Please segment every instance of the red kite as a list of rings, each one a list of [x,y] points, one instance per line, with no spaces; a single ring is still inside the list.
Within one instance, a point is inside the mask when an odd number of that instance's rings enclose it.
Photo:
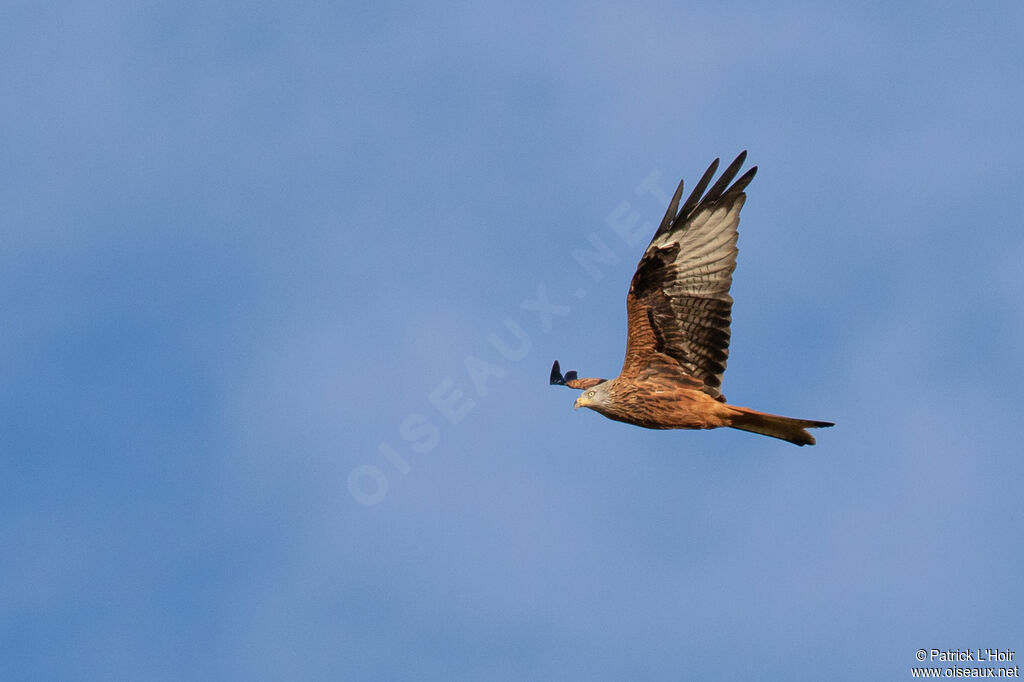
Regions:
[[[684,184],[680,182],[661,223],[637,267],[627,297],[628,334],[624,364],[616,379],[578,378],[575,370],[562,375],[557,360],[552,367],[549,383],[584,390],[573,406],[588,407],[611,419],[653,429],[704,429],[730,427],[782,439],[801,446],[816,443],[807,429],[834,426],[831,422],[794,419],[727,404],[720,388],[727,361],[733,300],[729,293],[736,264],[739,215],[746,198],[744,191],[758,169],[754,167],[732,182],[747,157],[744,150],[704,195],[720,163],[716,158],[679,209]]]

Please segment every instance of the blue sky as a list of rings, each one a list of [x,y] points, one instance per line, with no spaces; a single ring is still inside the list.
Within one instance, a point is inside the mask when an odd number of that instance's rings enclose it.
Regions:
[[[110,2],[6,4],[0,11],[0,253],[2,446],[0,496],[0,676],[11,679],[906,679],[918,648],[1024,648],[1023,455],[1017,431],[1024,397],[1024,200],[1021,196],[1024,14],[1017,3],[914,5],[792,3],[455,5]],[[644,233],[665,211],[658,194],[745,148],[759,169],[742,216],[731,354],[723,388],[732,403],[838,423],[811,449],[739,432],[651,432],[571,409],[574,393],[546,385],[552,359],[584,375],[615,376],[624,350],[626,287],[643,246],[621,238],[614,224]],[[596,278],[572,258],[595,238],[609,250]]]

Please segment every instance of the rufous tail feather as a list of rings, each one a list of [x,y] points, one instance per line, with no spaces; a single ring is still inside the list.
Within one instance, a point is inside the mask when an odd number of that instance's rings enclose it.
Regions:
[[[730,406],[736,412],[728,426],[735,428],[788,441],[800,446],[816,444],[815,438],[805,429],[812,428],[819,428],[835,426],[830,422],[809,420],[792,418],[759,412],[748,408]]]

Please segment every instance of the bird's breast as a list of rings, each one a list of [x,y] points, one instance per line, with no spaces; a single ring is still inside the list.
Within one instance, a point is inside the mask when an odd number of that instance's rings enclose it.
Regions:
[[[719,403],[702,391],[687,387],[676,387],[650,382],[618,384],[610,395],[611,400],[594,408],[608,418],[652,429],[699,429],[720,425],[717,415]]]

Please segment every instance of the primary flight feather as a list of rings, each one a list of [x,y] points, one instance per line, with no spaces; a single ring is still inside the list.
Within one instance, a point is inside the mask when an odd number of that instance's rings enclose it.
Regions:
[[[729,293],[736,264],[739,215],[746,198],[744,191],[758,171],[754,166],[734,181],[747,156],[744,150],[708,190],[720,162],[716,158],[680,207],[684,183],[679,185],[658,228],[637,267],[627,297],[628,336],[624,364],[616,379],[578,378],[575,370],[562,375],[558,361],[554,362],[549,383],[583,390],[574,407],[588,407],[611,419],[653,429],[703,429],[731,427],[786,440],[799,446],[816,443],[807,429],[834,426],[829,422],[789,418],[727,404],[721,392],[722,377],[726,367],[730,337],[732,298]]]

